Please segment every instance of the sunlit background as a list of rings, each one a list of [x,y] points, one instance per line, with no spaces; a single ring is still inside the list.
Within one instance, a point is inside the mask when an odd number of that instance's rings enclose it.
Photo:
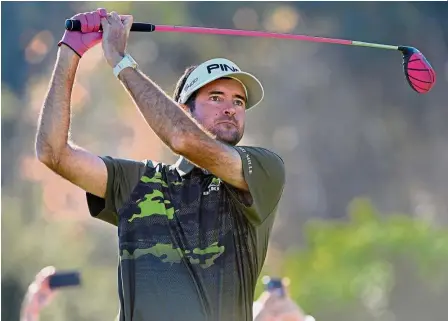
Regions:
[[[217,56],[234,60],[241,68],[252,72],[262,80],[266,93],[264,102],[250,113],[243,144],[263,146],[279,153],[287,164],[287,183],[272,237],[263,274],[287,276],[291,279],[290,294],[304,310],[318,320],[371,321],[447,320],[448,284],[448,119],[448,8],[446,3],[217,2],[2,2],[2,90],[1,94],[2,140],[2,320],[16,321],[26,287],[44,265],[54,265],[59,269],[81,269],[84,286],[63,293],[43,312],[42,321],[112,321],[118,310],[116,271],[117,259],[116,229],[89,217],[83,192],[46,169],[34,156],[34,141],[37,119],[48,85],[65,19],[77,13],[102,7],[124,14],[133,14],[135,21],[168,24],[275,31],[415,46],[423,52],[437,72],[437,84],[429,94],[417,95],[405,82],[399,53],[383,50],[280,40],[204,35],[132,33],[128,49],[146,74],[170,93],[185,67]],[[173,162],[175,158],[147,126],[102,56],[101,46],[97,46],[82,57],[72,98],[73,110],[72,138],[78,144],[100,155]]]

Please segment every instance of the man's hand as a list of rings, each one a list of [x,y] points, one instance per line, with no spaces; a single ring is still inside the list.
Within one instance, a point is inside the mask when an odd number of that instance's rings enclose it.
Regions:
[[[288,297],[280,297],[270,296],[266,301],[261,309],[258,314],[254,317],[254,321],[308,321],[306,316],[300,308],[293,300]]]
[[[88,50],[100,42],[102,37],[102,33],[99,30],[101,23],[101,17],[108,15],[105,9],[100,8],[95,11],[90,12],[86,13],[81,13],[74,16],[71,19],[79,20],[81,23],[81,31],[68,31],[66,30],[61,40],[58,45],[64,44],[70,48],[81,57]]]
[[[133,15],[122,15],[120,16],[114,11],[104,17],[101,18],[101,23],[103,31],[103,37],[102,44],[104,55],[109,65],[113,68],[121,61],[125,54],[128,39],[133,20]]]

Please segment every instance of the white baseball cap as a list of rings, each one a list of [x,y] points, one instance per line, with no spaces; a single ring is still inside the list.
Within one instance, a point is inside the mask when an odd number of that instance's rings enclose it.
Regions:
[[[254,107],[261,102],[264,96],[264,90],[262,84],[256,77],[249,73],[241,71],[237,65],[228,59],[220,58],[214,58],[201,64],[194,69],[187,79],[180,95],[178,102],[184,104],[194,92],[211,82],[220,78],[226,77],[234,79],[240,82],[243,86],[246,92],[247,103],[246,104],[246,109]]]

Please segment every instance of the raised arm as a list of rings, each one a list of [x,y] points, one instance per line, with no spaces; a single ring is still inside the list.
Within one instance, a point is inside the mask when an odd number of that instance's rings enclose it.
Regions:
[[[107,170],[103,161],[95,155],[69,142],[71,103],[71,97],[76,71],[82,54],[101,40],[101,36],[98,32],[101,15],[97,12],[75,15],[73,18],[81,20],[85,27],[92,32],[85,34],[78,32],[66,32],[61,41],[54,70],[51,79],[49,89],[45,98],[39,119],[35,146],[37,158],[53,171],[88,192],[100,197],[105,197],[107,178]]]
[[[215,175],[230,184],[242,190],[248,190],[248,186],[244,177],[241,156],[235,148],[220,142],[209,136],[188,113],[181,108],[152,81],[137,69],[125,68],[119,73],[119,79],[132,97],[148,124],[163,142],[174,152],[185,157],[199,166],[208,170]],[[115,66],[124,58],[127,39],[132,21],[132,17],[128,15],[125,19],[121,18],[113,11],[107,18],[102,19],[103,33],[103,49],[107,60],[111,67]]]

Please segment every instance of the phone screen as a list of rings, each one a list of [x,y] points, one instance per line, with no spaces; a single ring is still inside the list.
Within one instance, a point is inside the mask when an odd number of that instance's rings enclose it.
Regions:
[[[62,287],[79,286],[81,283],[80,275],[79,272],[56,272],[56,273],[49,277],[49,285],[51,289],[61,288]]]

